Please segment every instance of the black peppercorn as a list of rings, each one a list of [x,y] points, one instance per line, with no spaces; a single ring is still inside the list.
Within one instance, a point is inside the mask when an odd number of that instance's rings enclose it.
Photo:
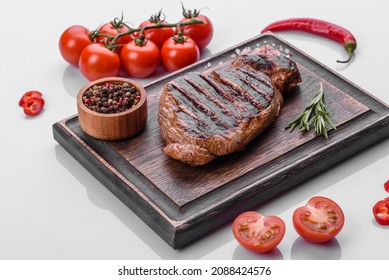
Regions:
[[[125,82],[121,84],[110,83],[106,83],[102,85],[96,85],[86,90],[82,99],[85,106],[89,109],[95,111],[99,113],[110,114],[115,113],[122,112],[131,108],[139,102],[140,98],[140,94],[138,90],[132,85]]]

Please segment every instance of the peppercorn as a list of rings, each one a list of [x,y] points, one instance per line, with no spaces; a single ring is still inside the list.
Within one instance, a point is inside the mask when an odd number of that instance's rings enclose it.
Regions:
[[[122,84],[107,83],[100,85],[96,85],[86,90],[82,99],[85,106],[89,109],[99,113],[110,114],[122,112],[131,108],[139,102],[140,98],[140,94],[138,90],[134,86],[126,82]]]

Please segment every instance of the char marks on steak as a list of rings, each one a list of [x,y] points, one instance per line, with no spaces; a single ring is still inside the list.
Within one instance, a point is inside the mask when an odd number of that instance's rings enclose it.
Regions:
[[[216,157],[243,150],[247,144],[269,126],[278,115],[283,102],[282,93],[296,86],[301,80],[297,66],[294,61],[274,49],[267,46],[258,49],[253,53],[238,56],[230,63],[221,65],[211,70],[204,71],[203,73],[191,72],[174,79],[164,87],[160,99],[158,118],[162,136],[166,143],[163,151],[173,158],[194,166],[203,165],[211,161]]]

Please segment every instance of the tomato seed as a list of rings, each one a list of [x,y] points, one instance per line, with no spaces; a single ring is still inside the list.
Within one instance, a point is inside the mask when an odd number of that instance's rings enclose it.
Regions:
[[[249,223],[244,223],[240,225],[240,228],[243,229],[247,229],[249,225],[247,224]]]
[[[326,230],[327,228],[328,227],[324,224],[318,224],[317,227],[317,229],[322,230]]]
[[[279,228],[280,227],[276,224],[273,224],[270,228],[274,230],[278,230]]]

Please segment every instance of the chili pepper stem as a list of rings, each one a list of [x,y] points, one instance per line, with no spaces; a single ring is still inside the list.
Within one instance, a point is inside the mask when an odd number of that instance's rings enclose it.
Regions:
[[[336,61],[339,63],[347,63],[351,60],[353,55],[354,55],[354,52],[357,46],[356,42],[354,41],[348,41],[344,44],[344,48],[350,55],[348,59],[344,61],[338,60]]]
[[[346,60],[336,60],[337,63],[347,63],[351,61],[353,54],[354,53],[350,53],[349,58]]]

